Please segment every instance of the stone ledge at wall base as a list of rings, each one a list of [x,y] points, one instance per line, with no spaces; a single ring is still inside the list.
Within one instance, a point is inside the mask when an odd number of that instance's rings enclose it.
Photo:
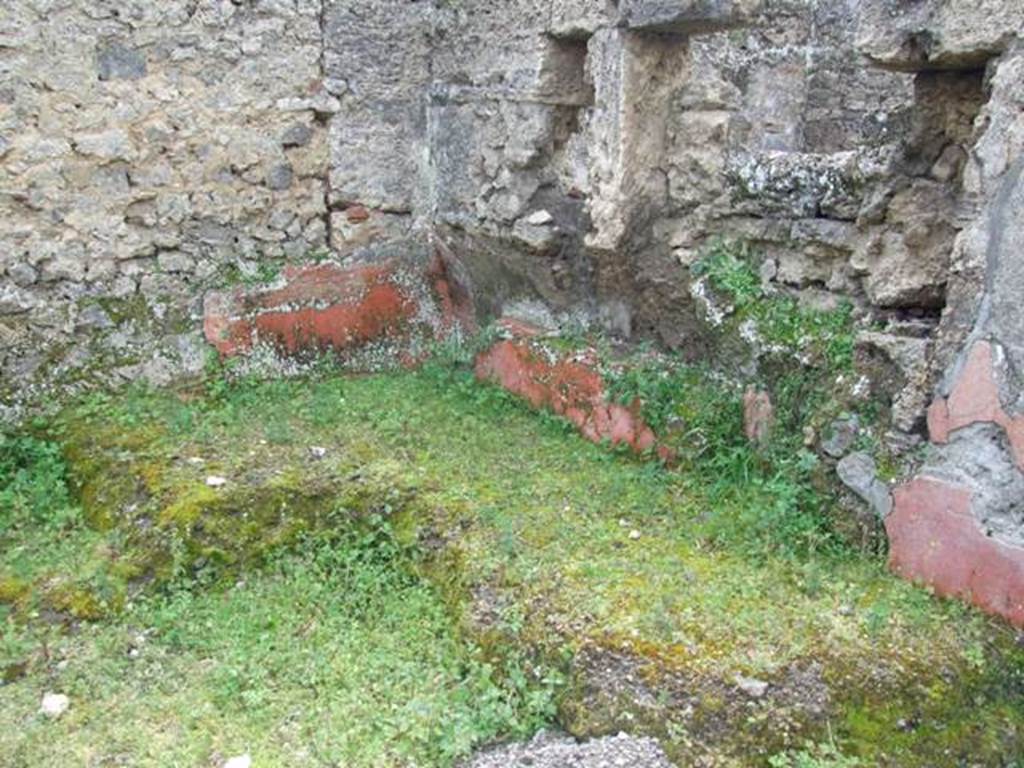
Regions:
[[[672,451],[659,443],[654,432],[642,419],[639,402],[627,406],[609,401],[596,354],[591,350],[569,353],[555,351],[547,348],[537,341],[538,331],[521,322],[505,320],[500,323],[514,337],[500,341],[478,356],[475,366],[477,379],[494,383],[524,399],[534,408],[549,410],[573,423],[583,436],[593,442],[627,446],[637,453],[652,452],[665,462],[672,458]]]
[[[334,263],[313,264],[287,267],[278,281],[262,286],[244,286],[208,293],[204,302],[204,333],[223,358],[245,356],[266,345],[285,357],[313,356],[331,351],[347,358],[371,346],[379,348],[387,359],[376,362],[413,366],[426,355],[429,345],[466,326],[470,318],[456,300],[458,293],[450,284],[443,261],[438,256],[428,266],[411,266],[393,259],[379,263],[343,267]]]
[[[927,584],[939,595],[963,599],[986,611],[1000,616],[1019,626],[1024,626],[1024,549],[1004,544],[986,536],[978,524],[969,490],[938,479],[921,476],[895,490],[895,511],[886,519],[885,526],[890,542],[890,567],[897,574],[910,580]]]

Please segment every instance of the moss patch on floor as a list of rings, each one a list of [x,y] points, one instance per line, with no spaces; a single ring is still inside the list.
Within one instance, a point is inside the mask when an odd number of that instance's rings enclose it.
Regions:
[[[228,587],[208,590],[180,589],[138,600],[113,621],[82,625],[72,632],[57,632],[38,625],[6,628],[3,655],[15,654],[27,668],[0,691],[0,711],[7,726],[0,731],[0,749],[6,766],[28,768],[65,762],[72,765],[220,766],[227,757],[248,752],[257,766],[341,765],[374,768],[385,765],[447,765],[488,740],[528,735],[550,716],[550,697],[528,696],[528,690],[498,679],[494,669],[453,632],[442,601],[432,588],[394,565],[402,559],[385,541],[347,537],[342,540],[309,539]],[[71,709],[53,723],[36,714],[43,690],[58,690],[70,697]]]
[[[58,418],[47,434],[60,442],[92,528],[77,524],[10,528],[0,560],[0,584],[17,583],[6,610],[2,661],[14,682],[0,690],[3,718],[30,724],[1,745],[9,754],[40,756],[55,748],[47,728],[95,746],[115,727],[139,732],[138,741],[111,742],[114,753],[161,765],[144,751],[155,744],[200,763],[249,743],[270,750],[278,732],[287,750],[265,752],[270,765],[314,764],[328,734],[362,745],[370,765],[448,765],[454,754],[489,736],[526,729],[540,720],[562,673],[562,721],[580,735],[625,729],[655,733],[680,764],[755,766],[812,741],[834,740],[843,754],[875,766],[1002,765],[1023,752],[1024,655],[1012,630],[955,603],[941,601],[888,575],[879,560],[838,546],[781,548],[750,529],[749,495],[708,493],[715,481],[696,466],[671,471],[586,443],[555,418],[530,412],[499,390],[477,384],[466,373],[429,368],[419,374],[256,382],[185,392],[138,392],[86,401]],[[306,542],[327,532],[384,530],[415,560],[417,580],[386,594],[372,618],[398,637],[439,638],[440,648],[420,647],[409,679],[439,674],[441,692],[417,719],[399,703],[410,689],[393,687],[367,710],[333,710],[327,700],[310,705],[308,686],[274,661],[274,654],[352,655],[348,673],[373,689],[374,678],[352,673],[362,642],[382,644],[375,625],[351,636],[341,631],[349,587],[339,581],[327,592],[281,568],[312,568]],[[108,703],[109,715],[85,714],[48,726],[32,714],[43,691],[77,680],[83,694]],[[223,711],[204,679],[205,665],[241,667],[275,703],[267,708],[238,694]],[[119,677],[128,633],[154,629],[167,665],[147,676]],[[419,723],[433,736],[408,739],[400,755],[361,731],[377,721]],[[447,736],[450,681],[483,680],[465,696],[467,736]],[[331,630],[304,640],[302,626],[337,605],[343,613]],[[95,672],[78,679],[57,668],[53,643]],[[249,589],[260,590],[266,649],[249,614]],[[79,609],[51,598],[57,585],[78,589]],[[769,683],[763,697],[744,693],[740,678]],[[168,640],[178,625],[192,627],[197,637]],[[189,603],[169,624],[159,620],[186,598]],[[429,596],[418,609],[402,589]],[[393,685],[382,660],[380,686]],[[110,617],[94,624],[77,622],[101,613]],[[350,748],[330,741],[338,760]],[[406,652],[383,643],[381,654]],[[204,646],[204,631],[221,640]]]

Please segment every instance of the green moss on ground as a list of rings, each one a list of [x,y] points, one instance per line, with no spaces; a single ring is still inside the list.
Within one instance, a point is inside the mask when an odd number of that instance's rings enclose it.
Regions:
[[[500,391],[476,384],[464,373],[433,365],[420,374],[240,384],[187,393],[143,392],[89,401],[66,412],[50,432],[64,447],[71,477],[80,478],[85,518],[101,526],[23,527],[7,534],[23,555],[0,554],[0,582],[9,594],[1,667],[27,669],[0,697],[0,714],[24,727],[0,737],[0,748],[28,765],[54,747],[52,729],[81,751],[90,743],[143,764],[158,764],[159,751],[189,763],[250,748],[269,764],[311,764],[324,758],[364,765],[447,764],[454,754],[493,735],[526,731],[548,714],[559,670],[568,674],[561,712],[577,733],[598,733],[625,727],[657,734],[674,757],[719,765],[766,765],[769,756],[832,737],[843,753],[871,765],[922,766],[970,764],[998,766],[1024,751],[1020,709],[1024,656],[1011,630],[958,604],[940,601],[886,573],[882,562],[839,545],[782,547],[789,508],[780,505],[775,521],[751,518],[756,493],[786,505],[775,489],[744,489],[742,476],[725,481],[699,460],[674,472],[588,444],[558,420],[531,413]],[[347,566],[327,578],[314,568],[308,541],[341,530],[394,541],[420,578],[398,567],[399,585],[374,593],[372,613],[349,614],[350,577],[362,584],[378,572]],[[48,589],[63,582],[90,585],[111,617],[68,636],[45,622]],[[592,684],[600,661],[626,660],[645,690],[615,690],[597,707]],[[33,715],[42,687],[69,689],[82,713],[47,727]],[[160,661],[143,674],[123,658],[133,633],[153,629],[151,645]],[[737,674],[771,683],[764,699],[751,699],[736,689]],[[353,699],[342,707],[314,694],[339,686]],[[56,670],[54,648],[71,659],[68,673]],[[368,731],[380,721],[392,736],[386,744]],[[209,474],[226,478],[223,489],[206,486]],[[437,679],[428,696],[412,683]],[[60,622],[75,610],[52,604]],[[808,690],[823,691],[819,704],[804,700]],[[341,626],[365,627],[349,638]]]

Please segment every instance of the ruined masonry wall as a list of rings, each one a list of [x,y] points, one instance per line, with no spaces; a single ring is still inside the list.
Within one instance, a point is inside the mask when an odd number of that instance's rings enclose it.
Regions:
[[[985,104],[975,120],[958,203],[961,228],[953,246],[949,272],[948,301],[935,336],[935,365],[942,373],[928,408],[929,453],[918,474],[896,490],[894,510],[886,520],[893,569],[907,577],[928,583],[941,594],[964,598],[1022,625],[1024,619],[1024,329],[1020,298],[1024,293],[1024,45],[1024,5],[996,0],[924,2],[909,10],[893,0],[871,0],[865,4],[858,32],[859,45],[881,67],[918,72],[918,81],[935,79],[937,73],[983,73]]]
[[[7,405],[30,386],[81,369],[111,383],[143,376],[158,382],[202,366],[204,351],[198,332],[202,286],[257,272],[262,264],[326,246],[327,118],[338,106],[323,88],[320,0],[232,2],[225,0],[86,0],[12,0],[0,12],[0,395]]]

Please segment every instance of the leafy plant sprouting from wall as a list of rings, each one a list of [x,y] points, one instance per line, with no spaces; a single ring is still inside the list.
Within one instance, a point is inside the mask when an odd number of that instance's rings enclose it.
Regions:
[[[758,342],[758,372],[747,379],[726,376],[706,365],[689,365],[674,357],[646,353],[606,371],[611,396],[622,404],[640,403],[644,419],[674,451],[680,469],[706,490],[709,508],[708,531],[713,538],[739,541],[758,551],[796,552],[817,548],[842,548],[829,526],[827,511],[834,498],[817,455],[806,446],[807,432],[835,417],[848,405],[835,381],[851,380],[854,367],[854,322],[849,304],[830,311],[802,306],[794,297],[765,291],[755,265],[757,256],[749,245],[721,240],[714,242],[692,269],[731,310],[718,334],[733,343],[743,327],[752,328]],[[770,391],[776,419],[767,443],[755,447],[744,436],[742,396],[747,385]]]

